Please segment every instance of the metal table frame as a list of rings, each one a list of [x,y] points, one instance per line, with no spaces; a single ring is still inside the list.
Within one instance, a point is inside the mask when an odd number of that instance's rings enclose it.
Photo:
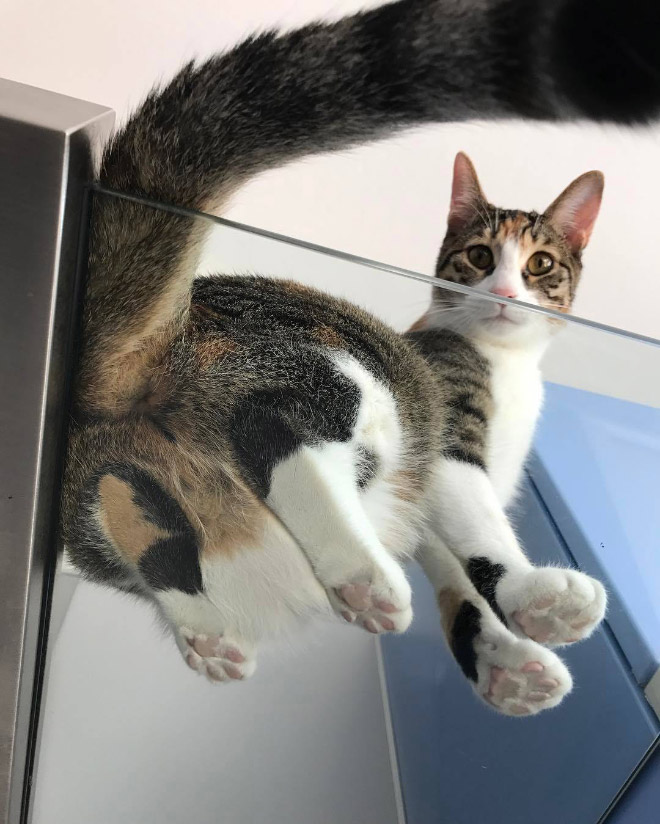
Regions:
[[[33,760],[38,735],[39,703],[46,657],[47,624],[52,577],[57,557],[56,527],[67,402],[79,292],[79,253],[84,240],[85,188],[93,180],[94,154],[114,124],[114,113],[109,109],[0,78],[0,823],[15,824],[26,821]]]

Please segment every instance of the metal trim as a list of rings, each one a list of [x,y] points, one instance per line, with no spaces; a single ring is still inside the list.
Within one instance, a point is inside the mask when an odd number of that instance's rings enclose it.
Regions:
[[[56,530],[66,402],[72,362],[72,340],[79,295],[77,270],[85,188],[93,180],[94,152],[114,124],[114,113],[105,107],[0,79],[0,380],[3,395],[0,404],[0,821],[9,824],[21,822],[30,784],[29,773],[38,718],[38,700],[42,679],[50,586],[57,552]]]

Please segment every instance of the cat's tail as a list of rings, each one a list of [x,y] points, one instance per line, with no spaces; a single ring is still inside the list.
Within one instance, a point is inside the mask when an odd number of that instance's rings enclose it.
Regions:
[[[314,24],[286,34],[269,32],[251,37],[237,47],[198,66],[189,63],[166,87],[154,91],[107,147],[102,160],[100,184],[125,193],[193,209],[217,210],[246,178],[309,153],[344,148],[422,123],[490,118],[587,119],[635,123],[653,118],[660,109],[660,53],[655,44],[659,33],[657,0],[402,0],[333,23]],[[123,414],[153,390],[151,376],[185,313],[204,224],[99,195],[94,218],[79,399],[85,406]]]

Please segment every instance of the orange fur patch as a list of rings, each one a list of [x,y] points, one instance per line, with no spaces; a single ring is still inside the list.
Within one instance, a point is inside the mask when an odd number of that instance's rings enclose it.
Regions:
[[[437,597],[437,602],[440,610],[442,623],[446,635],[449,635],[457,614],[464,599],[460,592],[449,587],[438,590]]]
[[[203,532],[202,555],[209,556],[227,555],[231,556],[246,550],[262,548],[261,540],[264,530],[267,512],[261,502],[249,494],[235,488],[222,496],[222,508],[217,507],[214,514],[199,515]]]
[[[133,492],[130,485],[112,475],[105,475],[99,483],[100,518],[103,528],[113,544],[127,560],[136,563],[149,546],[159,539],[168,537],[169,533],[161,529],[145,518],[144,514],[133,500]]]

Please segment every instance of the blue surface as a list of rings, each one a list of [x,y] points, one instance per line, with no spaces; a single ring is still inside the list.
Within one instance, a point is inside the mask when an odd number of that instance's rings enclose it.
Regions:
[[[610,593],[608,621],[639,683],[644,686],[660,665],[660,410],[650,407],[554,384],[547,384],[545,407],[535,440],[533,456],[528,471],[579,567],[604,581]]]
[[[595,824],[636,767],[658,734],[658,725],[606,628],[600,630],[585,642],[561,652],[576,679],[574,692],[557,708],[532,718],[516,719],[500,716],[480,703],[450,655],[443,639],[433,591],[419,569],[413,566],[411,577],[414,593],[415,621],[404,637],[382,638],[383,655],[407,824],[480,824],[487,822],[515,824]],[[540,563],[568,563],[562,541],[531,484],[527,484],[521,499],[519,534],[533,560]]]
[[[657,824],[660,817],[660,746],[658,746],[630,787],[606,820],[608,824]]]

